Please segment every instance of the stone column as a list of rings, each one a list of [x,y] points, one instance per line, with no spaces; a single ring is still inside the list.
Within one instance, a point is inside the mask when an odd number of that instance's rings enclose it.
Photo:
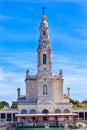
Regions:
[[[84,113],[84,122],[85,120],[85,111]]]
[[[18,116],[17,121],[20,122],[21,118],[19,117]]]
[[[79,111],[78,113],[78,122],[79,120]]]
[[[7,123],[7,113],[5,113],[5,120]]]
[[[11,113],[11,122],[13,122],[13,113]]]

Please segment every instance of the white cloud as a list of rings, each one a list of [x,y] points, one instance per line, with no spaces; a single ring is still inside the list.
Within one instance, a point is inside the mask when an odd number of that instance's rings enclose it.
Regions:
[[[77,33],[85,39],[87,40],[87,25],[85,25],[86,23],[79,28],[75,29]]]
[[[35,69],[37,65],[37,59],[36,50],[35,53],[32,49],[31,52],[29,49],[29,52],[23,52],[25,53],[21,52],[23,53],[11,53],[11,55],[6,55],[8,56],[3,57],[3,59],[11,64],[16,66],[17,67],[24,69],[28,69],[27,68],[31,69],[32,72],[35,72],[36,69]]]
[[[4,80],[8,79],[12,80],[10,79],[14,80],[14,78],[18,78],[17,73],[13,72],[6,71],[8,70],[5,68],[6,69],[0,68],[0,81],[6,81]]]
[[[67,87],[70,87],[71,89],[71,97],[73,98],[81,101],[82,100],[87,99],[87,68],[86,63],[87,61],[80,61],[70,58],[71,57],[67,58],[66,56],[57,55],[53,55],[53,69],[54,73],[58,74],[59,69],[62,69],[63,70],[64,82],[64,94],[66,91]],[[58,56],[60,59],[62,60],[58,60]],[[79,57],[80,59],[80,56]]]
[[[15,95],[15,100],[17,95],[16,89],[19,87],[21,87],[21,93],[25,94],[25,85],[24,81],[25,77],[25,73],[24,70],[29,69],[30,69],[30,74],[36,74],[37,62],[36,52],[27,52],[23,53],[12,53],[10,56],[8,55],[2,58],[6,61],[8,61],[8,63],[13,65],[15,69],[12,69],[15,71],[10,70],[10,67],[9,69],[5,68],[5,66],[0,68],[0,91],[1,89],[0,94],[2,98],[4,95],[12,97],[12,98],[8,100],[13,100],[13,98],[12,94]],[[83,62],[73,59],[70,57],[67,58],[66,56],[62,55],[53,54],[52,57],[53,61],[52,65],[53,69],[53,74],[58,74],[59,69],[63,69],[64,81],[64,93],[66,92],[66,88],[69,87],[71,87],[71,97],[75,99],[82,100],[86,98],[87,92],[87,78],[86,80],[87,74],[87,66],[86,68],[87,61],[84,60]],[[4,91],[4,90],[8,90],[9,91]],[[16,70],[20,70],[19,72]],[[82,66],[79,65],[82,64]],[[59,56],[59,60],[58,58]],[[80,56],[79,57],[80,59]]]
[[[23,53],[24,52],[20,53],[10,53],[10,55],[8,54],[7,53],[2,56],[1,61],[4,60],[2,61],[8,62],[9,66],[9,67],[8,69],[7,65],[3,65],[3,68],[1,64],[0,66],[0,91],[1,89],[0,94],[0,99],[3,100],[9,101],[11,105],[11,101],[16,100],[17,98],[17,88],[20,87],[21,89],[21,94],[24,95],[25,95],[25,81],[24,83],[26,72],[25,73],[26,69],[30,69],[30,74],[34,73],[33,74],[37,73],[35,71],[36,66],[35,64],[35,60],[36,59],[32,58],[36,56],[34,52],[27,52]],[[11,65],[11,69],[10,67]]]
[[[28,23],[33,23],[35,21],[32,21],[32,20],[28,18],[26,19],[27,18],[14,17],[6,15],[0,14],[0,21],[11,20],[15,20],[27,23],[30,24]]]
[[[33,11],[35,9],[33,7],[29,7],[27,6],[23,8],[26,10]]]
[[[85,32],[82,35],[84,35],[85,38],[78,38],[78,37],[74,37],[69,34],[67,34],[63,32],[62,33],[57,31],[56,29],[54,32],[50,33],[51,38],[50,36],[52,43],[57,43],[57,42],[60,42],[60,41],[66,44],[69,44],[70,45],[70,44],[74,44],[75,45],[76,44],[76,45],[81,45],[82,44],[82,45],[86,45],[87,42],[87,38]],[[56,32],[54,33],[54,32]],[[65,42],[65,41],[67,41]],[[86,39],[85,38],[86,38]],[[87,47],[87,46],[86,46]]]
[[[10,71],[10,67],[8,71],[7,72],[7,68],[0,68],[0,100],[4,100],[9,102],[11,104],[12,101],[17,100],[17,88],[20,87],[22,89],[21,94],[25,95],[25,82],[24,81],[25,77],[24,73],[19,72],[21,73],[16,72],[18,71],[14,72]]]
[[[16,42],[20,41],[24,42],[22,41],[28,41],[33,42],[31,41],[36,42],[38,38],[37,34],[37,30],[35,28],[29,29],[31,28],[27,28],[27,31],[26,29],[22,31],[17,30],[19,31],[14,30],[16,29],[12,30],[4,27],[1,27],[0,30],[1,34],[0,32],[0,38],[1,36],[0,40],[1,42],[4,41],[18,41]]]

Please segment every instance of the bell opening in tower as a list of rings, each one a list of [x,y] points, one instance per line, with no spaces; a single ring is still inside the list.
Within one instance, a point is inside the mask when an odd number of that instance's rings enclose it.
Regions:
[[[43,54],[43,64],[46,64],[46,54]]]
[[[43,35],[45,36],[45,31],[43,31]]]

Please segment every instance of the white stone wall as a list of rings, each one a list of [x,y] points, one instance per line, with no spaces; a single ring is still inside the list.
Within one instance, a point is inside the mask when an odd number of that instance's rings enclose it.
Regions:
[[[37,80],[26,80],[26,101],[29,102],[37,102]]]
[[[62,104],[55,104],[48,100],[46,101],[40,102],[39,104],[33,105],[26,104],[24,105],[19,105],[18,108],[19,111],[17,112],[21,114],[22,110],[26,110],[28,114],[29,114],[32,109],[33,109],[37,112],[36,113],[40,114],[39,113],[41,114],[44,109],[47,109],[49,113],[55,113],[55,112],[57,109],[60,110],[60,113],[72,113],[73,112],[72,105],[73,104],[66,104],[68,103]]]
[[[50,79],[46,76],[42,76],[42,78],[40,79],[38,79],[38,85],[37,83],[38,87],[38,100],[37,101],[38,103],[44,101],[53,99],[52,98],[52,84]],[[43,85],[46,84],[47,86],[47,95],[44,95],[43,92]]]
[[[52,82],[52,92],[53,100],[55,103],[58,102],[63,102],[63,87],[62,80],[53,79]]]
[[[37,113],[37,105],[33,105],[25,104],[26,105],[22,104],[24,105],[19,105],[18,108],[18,113],[21,114],[22,110],[26,110],[29,115],[30,111],[30,110],[34,109]]]

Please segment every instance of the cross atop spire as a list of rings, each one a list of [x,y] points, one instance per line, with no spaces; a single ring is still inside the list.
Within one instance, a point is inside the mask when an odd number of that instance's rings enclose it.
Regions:
[[[45,7],[42,8],[43,12],[43,16],[44,15],[45,9]]]
[[[45,7],[43,7],[42,9],[43,13],[42,11],[42,18],[41,16],[43,22],[44,21],[46,20],[45,11]]]

